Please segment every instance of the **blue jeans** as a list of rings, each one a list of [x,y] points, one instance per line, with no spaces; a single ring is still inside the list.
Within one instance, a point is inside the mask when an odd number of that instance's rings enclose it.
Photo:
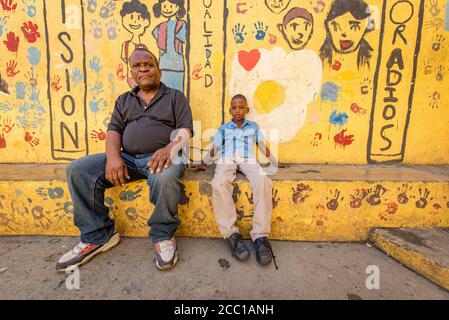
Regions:
[[[115,231],[114,220],[109,218],[109,210],[104,203],[104,190],[115,186],[105,179],[106,154],[102,153],[92,155],[75,160],[67,168],[67,179],[74,206],[74,222],[81,232],[81,241],[86,243],[103,244],[107,242]],[[147,223],[151,228],[149,235],[154,243],[172,238],[180,222],[177,216],[181,188],[180,180],[186,168],[185,164],[172,165],[160,173],[151,174],[147,165],[152,154],[132,156],[123,152],[121,156],[127,166],[130,178],[127,182],[146,179],[151,191],[149,199],[155,207]]]

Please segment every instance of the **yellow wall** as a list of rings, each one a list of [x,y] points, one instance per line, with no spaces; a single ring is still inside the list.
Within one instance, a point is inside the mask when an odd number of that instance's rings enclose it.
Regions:
[[[331,65],[320,58],[320,49],[327,38],[325,22],[333,2],[328,0],[300,1],[187,0],[185,6],[188,12],[183,18],[186,35],[181,54],[184,58],[185,70],[184,91],[191,101],[194,119],[200,121],[205,140],[229,116],[227,111],[230,97],[239,92],[246,94],[252,111],[248,116],[267,129],[279,129],[279,154],[281,161],[315,163],[370,163],[394,161],[409,163],[449,164],[449,143],[448,109],[449,95],[449,44],[449,6],[445,0],[368,0],[372,20],[360,19],[361,33],[367,28],[374,29],[363,35],[364,43],[372,47],[372,56],[357,66],[358,39],[353,44],[354,52],[346,53],[333,52]],[[0,162],[61,162],[104,150],[104,133],[116,97],[129,88],[126,78],[126,65],[121,59],[123,43],[132,38],[122,22],[121,10],[126,1],[111,1],[81,0],[12,0],[11,5],[6,1],[0,10],[0,75]],[[295,48],[287,43],[278,27],[295,6],[307,10],[313,18],[313,33],[304,48]],[[159,56],[158,44],[152,33],[154,28],[168,19],[156,18],[153,9],[156,0],[141,0],[150,13],[149,25],[139,40]],[[342,25],[329,24],[330,28],[344,29],[349,20],[342,16],[335,18]],[[283,11],[268,7],[272,2],[287,5]],[[388,99],[390,92],[398,100]],[[357,36],[348,30],[349,38]]]

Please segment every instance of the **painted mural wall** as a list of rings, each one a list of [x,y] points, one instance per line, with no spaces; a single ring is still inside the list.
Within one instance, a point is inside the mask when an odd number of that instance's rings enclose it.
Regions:
[[[64,162],[104,150],[105,132],[117,96],[133,86],[127,63],[129,56],[137,46],[145,46],[159,57],[163,82],[184,92],[191,102],[198,140],[192,156],[198,158],[200,148],[206,148],[215,129],[230,118],[228,111],[230,98],[237,93],[245,94],[250,106],[249,119],[254,120],[269,133],[278,130],[270,137],[280,142],[278,148],[280,161],[306,163],[410,163],[449,164],[449,1],[442,0],[154,0],[0,0],[0,162]]]

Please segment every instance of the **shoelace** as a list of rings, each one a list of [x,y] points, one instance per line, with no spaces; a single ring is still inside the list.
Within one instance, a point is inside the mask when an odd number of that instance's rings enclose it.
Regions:
[[[273,250],[269,241],[267,240],[269,239],[264,239],[263,238],[262,243],[269,248],[272,255],[273,260],[276,270],[278,270],[278,267],[276,262],[276,258],[274,254]]]

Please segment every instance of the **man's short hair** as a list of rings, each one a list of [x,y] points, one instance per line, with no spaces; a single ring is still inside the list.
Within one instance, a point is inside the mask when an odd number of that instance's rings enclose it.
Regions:
[[[233,96],[231,100],[231,102],[237,99],[241,99],[245,100],[246,103],[247,101],[247,100],[245,96],[241,94],[237,94]]]
[[[135,54],[133,53],[140,52],[146,52],[152,55],[155,59],[158,67],[159,67],[159,62],[155,54],[152,53],[149,49],[142,45],[143,46],[140,46],[138,45],[131,54],[129,59],[129,63],[131,63],[131,57]]]

